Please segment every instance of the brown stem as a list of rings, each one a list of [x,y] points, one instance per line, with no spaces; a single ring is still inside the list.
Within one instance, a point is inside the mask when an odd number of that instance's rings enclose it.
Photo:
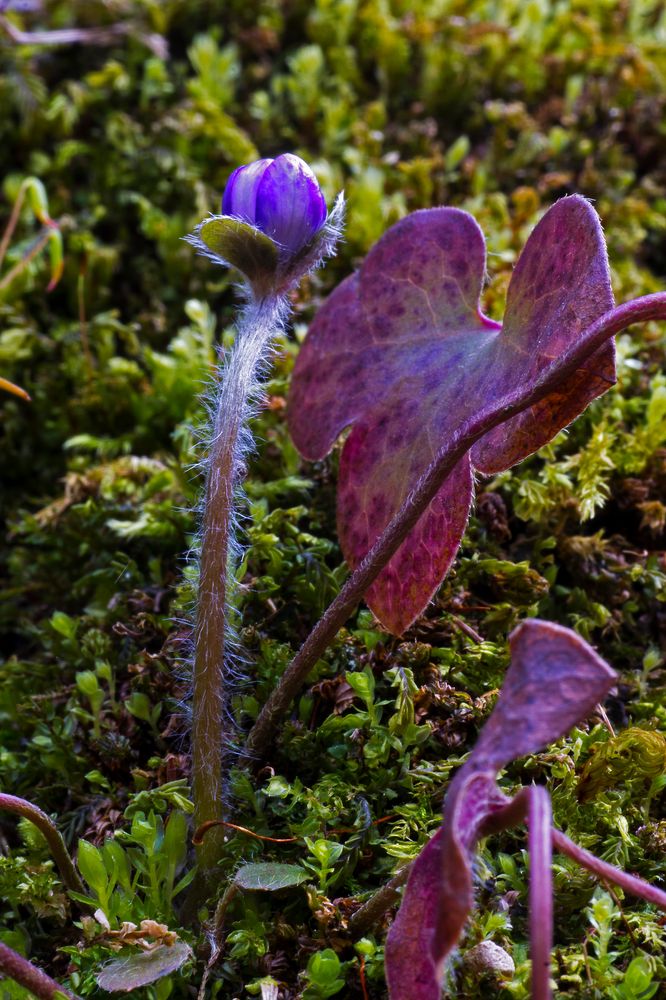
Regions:
[[[4,809],[27,819],[37,827],[45,838],[60,872],[64,885],[71,891],[81,895],[88,895],[86,888],[77,871],[63,839],[50,817],[38,807],[26,800],[12,795],[0,793],[0,809]]]
[[[580,335],[579,340],[543,371],[528,391],[521,389],[510,392],[451,435],[425,473],[315,626],[284,673],[249,733],[245,750],[245,759],[262,758],[268,749],[280,722],[310,671],[424,512],[454,467],[481,437],[513,416],[534,405],[555,390],[579,369],[584,362],[610,338],[634,323],[666,318],[666,293],[655,293],[618,306],[604,315]]]
[[[19,219],[21,210],[25,195],[25,186],[21,185],[18,195],[15,201],[6,227],[0,242],[0,266],[2,265],[10,243],[13,234]]]
[[[368,899],[351,917],[349,923],[349,931],[355,938],[362,936],[374,926],[388,909],[397,903],[400,898],[399,889],[407,882],[412,865],[411,861],[401,869],[383,886]]]
[[[78,312],[80,336],[81,343],[86,363],[87,373],[89,381],[94,373],[94,363],[91,351],[86,313],[85,294],[85,282],[87,271],[87,256],[84,252],[80,262],[77,284]]]
[[[159,34],[140,32],[134,23],[126,22],[117,23],[106,28],[95,28],[89,29],[75,28],[52,30],[39,30],[32,32],[26,32],[16,27],[8,17],[0,15],[0,27],[15,44],[36,45],[59,45],[82,44],[107,46],[111,45],[121,37],[131,36],[142,42],[159,58],[164,59],[168,58],[168,46],[165,38]]]
[[[235,495],[244,471],[244,439],[249,433],[246,426],[258,388],[258,375],[285,308],[281,299],[272,298],[249,303],[239,325],[234,345],[227,357],[221,383],[209,452],[202,524],[196,623],[194,641],[192,733],[191,737],[194,814],[195,828],[223,817],[223,759],[231,736],[226,720],[227,705],[225,652],[227,631],[229,553],[233,540]],[[200,869],[204,874],[214,868],[224,839],[224,829],[218,826],[197,847]]]
[[[0,941],[0,972],[3,977],[8,977],[27,989],[40,1000],[52,1000],[60,996],[68,997],[72,1000],[77,1000],[76,995],[58,983],[40,969]]]

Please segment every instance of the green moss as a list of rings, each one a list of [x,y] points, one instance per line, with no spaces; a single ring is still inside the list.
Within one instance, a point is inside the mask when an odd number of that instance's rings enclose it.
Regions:
[[[513,263],[538,215],[564,192],[592,197],[604,221],[617,300],[664,288],[666,13],[649,0],[548,3],[480,0],[224,0],[132,0],[114,5],[88,0],[75,8],[79,26],[94,27],[127,18],[133,30],[110,45],[52,47],[0,44],[0,164],[5,218],[22,178],[39,177],[64,237],[65,269],[61,284],[47,296],[49,260],[36,257],[0,301],[0,373],[30,391],[32,404],[2,396],[2,581],[0,585],[0,789],[31,796],[56,817],[71,846],[81,837],[98,846],[118,828],[134,888],[122,894],[111,924],[161,917],[195,946],[197,934],[185,928],[167,859],[157,873],[147,864],[141,838],[187,816],[186,619],[192,583],[183,561],[196,527],[198,398],[234,313],[231,277],[193,254],[180,237],[217,206],[227,176],[240,161],[294,149],[314,164],[329,199],[344,186],[349,204],[346,240],[336,260],[295,294],[296,338],[283,346],[256,429],[259,449],[250,469],[239,616],[251,677],[234,694],[238,726],[247,727],[310,626],[345,578],[335,531],[334,492],[338,456],[314,465],[300,462],[285,430],[284,401],[297,346],[313,310],[391,222],[413,209],[446,202],[474,213],[490,240],[487,314],[500,316]],[[620,337],[620,383],[540,454],[484,486],[455,567],[422,620],[400,641],[384,634],[362,608],[315,668],[262,773],[232,777],[236,822],[261,838],[234,831],[221,870],[229,881],[242,860],[311,865],[311,841],[338,845],[307,891],[235,896],[228,909],[229,947],[210,979],[210,996],[257,995],[268,976],[281,983],[284,996],[317,996],[340,980],[348,997],[362,997],[360,958],[369,997],[384,997],[381,926],[354,948],[345,933],[351,903],[375,891],[435,830],[447,784],[487,718],[507,663],[506,634],[519,619],[535,613],[577,628],[622,672],[608,709],[616,740],[599,724],[511,767],[502,779],[507,790],[536,779],[551,790],[556,820],[579,843],[649,879],[659,879],[665,839],[662,774],[640,741],[664,739],[666,681],[660,656],[666,625],[663,327],[652,323]],[[610,897],[558,857],[555,975],[559,996],[595,1000],[664,979],[663,930],[649,906]],[[99,996],[94,973],[115,952],[101,924],[73,912],[43,848],[2,817],[8,848],[0,872],[6,934],[63,981],[67,977],[82,996]],[[462,962],[451,974],[457,997],[529,996],[523,835],[507,834],[488,841],[480,859],[478,905],[461,953],[488,936],[512,953],[518,971],[508,987],[474,977]],[[133,993],[139,998],[186,997],[201,981],[204,951],[182,971]],[[9,14],[24,30],[73,26],[73,4],[45,0],[42,14]],[[28,206],[20,217],[13,254],[27,247],[36,228]],[[624,780],[612,751],[632,734],[632,775]],[[145,46],[150,31],[167,37],[168,59]]]

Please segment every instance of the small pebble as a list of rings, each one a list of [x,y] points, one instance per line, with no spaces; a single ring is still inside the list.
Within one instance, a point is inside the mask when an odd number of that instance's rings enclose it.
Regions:
[[[464,961],[469,970],[481,974],[492,974],[504,976],[511,976],[515,971],[515,965],[511,956],[500,946],[489,940],[484,940],[472,948],[465,956]]]

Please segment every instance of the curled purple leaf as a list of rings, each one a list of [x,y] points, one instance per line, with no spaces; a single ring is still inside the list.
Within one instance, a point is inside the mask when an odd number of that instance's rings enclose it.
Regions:
[[[617,675],[580,636],[565,627],[536,619],[528,619],[517,627],[509,637],[511,660],[498,701],[476,744],[473,755],[476,767],[487,766],[497,772],[512,760],[537,751],[565,735],[575,724],[589,715],[597,704],[603,701]]]
[[[454,777],[446,797],[442,827],[415,860],[399,911],[389,933],[386,946],[386,971],[391,1000],[438,1000],[445,964],[460,937],[473,906],[473,864],[477,840],[493,832],[529,820],[532,865],[530,896],[533,948],[535,1000],[549,1000],[549,962],[552,916],[550,864],[551,852],[550,804],[544,788],[525,789],[509,800],[496,785],[497,772],[514,758],[540,750],[587,716],[613,685],[616,675],[578,635],[558,625],[533,619],[522,623],[510,636],[512,657],[500,698],[470,757]]]

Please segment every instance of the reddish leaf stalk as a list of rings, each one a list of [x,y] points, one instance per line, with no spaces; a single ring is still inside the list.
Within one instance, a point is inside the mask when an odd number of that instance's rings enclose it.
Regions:
[[[532,1000],[550,1000],[550,960],[553,938],[552,851],[556,831],[552,830],[552,812],[550,800],[547,790],[539,786],[531,786],[518,793],[505,808],[493,816],[488,825],[494,832],[528,822],[530,932],[532,973],[531,982]]]
[[[536,404],[569,378],[606,341],[634,323],[666,319],[666,293],[657,293],[636,299],[610,310],[581,334],[579,340],[543,371],[528,392],[516,391],[507,394],[491,407],[486,408],[450,437],[440,450],[436,459],[418,482],[407,500],[393,518],[320,619],[290,664],[266,703],[248,736],[245,753],[247,758],[261,758],[266,752],[282,719],[310,671],[424,512],[456,465],[479,439],[511,417]]]
[[[577,845],[558,829],[551,827],[550,834],[553,848],[569,857],[605,883],[614,883],[631,895],[666,910],[666,893],[654,886],[604,861]],[[408,880],[413,862],[409,862],[350,917],[349,930],[354,937],[361,937],[373,928],[389,909],[398,903],[400,898],[399,890]],[[507,805],[506,810],[498,815],[507,821],[484,831],[488,834],[521,824],[524,815],[522,804],[514,812],[515,799]],[[532,861],[532,874],[536,870]]]
[[[72,1000],[76,1000],[76,995],[58,983],[45,973],[6,945],[0,941],[0,972],[3,977],[8,977],[29,991],[40,1000],[52,1000],[59,997],[68,997]]]
[[[551,825],[552,813],[549,795],[544,787],[535,786],[528,789],[528,805],[530,873],[530,925],[532,976],[532,1000],[548,1000],[550,993],[550,966],[553,931],[552,853]]]
[[[666,892],[604,861],[572,842],[567,836],[557,829],[552,829],[552,836],[553,845],[557,850],[566,855],[603,881],[608,881],[617,885],[626,892],[658,907],[666,912]]]
[[[50,817],[38,807],[26,800],[12,795],[0,793],[0,808],[14,813],[27,819],[37,827],[45,838],[60,872],[64,884],[70,891],[83,895],[88,895],[86,888],[78,873],[61,835]]]

